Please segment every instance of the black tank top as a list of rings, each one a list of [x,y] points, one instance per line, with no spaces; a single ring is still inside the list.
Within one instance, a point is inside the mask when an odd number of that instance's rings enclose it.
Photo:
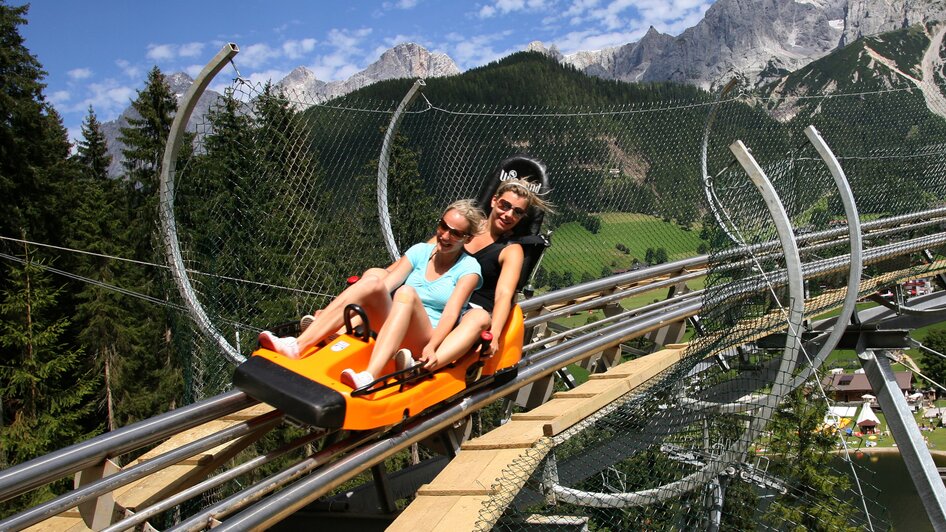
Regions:
[[[499,257],[504,248],[511,242],[508,238],[503,238],[490,244],[479,251],[469,254],[479,262],[481,269],[483,283],[480,289],[474,291],[471,297],[470,302],[479,306],[491,313],[494,306],[496,288],[501,271],[501,266],[499,262]]]

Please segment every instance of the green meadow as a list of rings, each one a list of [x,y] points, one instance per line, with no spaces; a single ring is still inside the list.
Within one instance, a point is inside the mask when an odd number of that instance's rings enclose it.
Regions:
[[[630,213],[603,213],[595,215],[602,219],[599,233],[593,234],[576,221],[559,226],[552,234],[552,245],[543,260],[543,266],[548,270],[563,273],[569,270],[577,281],[587,274],[594,278],[600,278],[603,266],[613,270],[629,269],[635,261],[644,262],[648,248],[665,248],[669,261],[695,256],[700,243],[699,230],[685,230],[678,225],[649,215]],[[625,253],[617,248],[619,243],[631,252]]]

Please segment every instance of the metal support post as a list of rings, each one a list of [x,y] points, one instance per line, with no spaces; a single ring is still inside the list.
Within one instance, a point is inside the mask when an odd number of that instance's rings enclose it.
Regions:
[[[115,503],[112,492],[108,492],[98,497],[79,503],[78,509],[86,526],[93,530],[101,530],[116,521],[121,509]],[[120,471],[120,467],[109,459],[105,459],[102,463],[79,472],[75,474],[74,484],[76,488],[81,487],[104,477]]]
[[[862,365],[892,433],[922,502],[936,531],[946,531],[946,487],[939,475],[935,464],[898,385],[886,354],[877,357],[874,352],[858,347],[857,352]]]
[[[397,511],[396,503],[387,478],[386,469],[383,462],[381,462],[371,468],[373,478],[377,493],[380,510],[387,515]]]
[[[526,386],[519,389],[516,396],[516,403],[526,409],[529,410],[540,406],[548,401],[554,391],[555,377],[553,374],[539,379]]]

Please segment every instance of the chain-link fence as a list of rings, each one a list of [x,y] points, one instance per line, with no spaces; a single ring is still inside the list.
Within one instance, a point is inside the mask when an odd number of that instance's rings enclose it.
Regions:
[[[553,244],[531,282],[541,293],[657,263],[710,254],[706,281],[690,282],[690,289],[706,288],[699,332],[680,365],[557,439],[540,467],[506,472],[529,477],[523,492],[499,495],[483,509],[483,526],[517,530],[536,518],[550,525],[581,521],[594,530],[822,526],[886,528],[871,487],[851,472],[858,468],[832,458],[843,440],[823,422],[832,401],[820,385],[825,371],[811,367],[812,345],[758,349],[751,342],[772,333],[802,333],[788,328],[794,304],[804,309],[804,320],[817,320],[845,300],[851,250],[843,198],[828,168],[803,132],[813,124],[839,160],[849,182],[862,224],[865,271],[858,296],[941,271],[943,201],[946,196],[946,109],[931,108],[919,90],[897,89],[865,93],[760,99],[749,94],[591,109],[517,108],[446,103],[430,88],[412,102],[385,145],[398,102],[339,100],[318,103],[239,79],[205,118],[177,170],[175,212],[188,277],[217,331],[241,353],[250,353],[259,330],[312,311],[340,290],[346,276],[392,261],[381,232],[388,221],[398,250],[429,237],[441,208],[458,197],[473,197],[501,159],[525,153],[546,163],[556,212],[545,220]],[[742,140],[770,181],[798,243],[804,294],[790,293],[790,266],[771,209],[728,147]],[[200,341],[193,369],[195,395],[209,395],[227,386],[230,369],[216,349]],[[378,178],[382,153],[389,158],[385,181]],[[378,197],[386,198],[387,219],[379,210]]]

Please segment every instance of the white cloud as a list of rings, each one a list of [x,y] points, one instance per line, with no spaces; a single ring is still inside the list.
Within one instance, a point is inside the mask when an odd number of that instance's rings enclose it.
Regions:
[[[245,66],[252,68],[263,66],[271,60],[279,57],[282,53],[280,49],[275,49],[264,43],[257,43],[241,48],[241,53],[234,58],[234,61],[238,67]]]
[[[675,34],[697,23],[713,2],[709,0],[613,0],[602,6],[595,0],[574,0],[570,8],[563,13],[573,25],[589,22],[596,22],[608,31],[622,29],[653,26],[665,33]]]
[[[154,61],[165,61],[173,59],[176,57],[174,45],[168,44],[163,44],[159,45],[155,44],[149,44],[147,47],[146,57]]]
[[[463,37],[465,36],[455,33],[450,33],[445,37],[447,42],[436,47],[444,50],[457,64],[463,70],[482,65],[518,51],[516,47],[497,50],[495,46],[497,42],[511,34],[511,30],[506,32]]]
[[[122,70],[126,77],[133,79],[139,79],[142,75],[142,69],[139,67],[130,63],[128,60],[120,59],[115,61],[116,65]]]
[[[318,79],[326,81],[334,81],[346,79],[362,69],[352,59],[350,53],[337,52],[336,53],[319,56],[316,61],[309,67],[316,75]]]
[[[204,65],[198,64],[193,64],[183,68],[183,71],[188,74],[191,78],[195,78],[200,72],[203,69]]]
[[[550,3],[546,0],[494,0],[492,4],[487,4],[482,7],[477,15],[481,18],[489,18],[497,14],[505,15],[510,13],[522,11],[539,11],[544,10],[550,7]]]
[[[191,43],[183,44],[179,46],[177,52],[180,57],[195,57],[201,55],[204,47],[204,43],[196,42]]]
[[[71,151],[72,153],[76,153],[77,145],[78,141],[82,139],[82,131],[81,126],[70,126],[66,128],[67,132],[67,137],[72,144]]]
[[[317,41],[313,38],[305,38],[307,39],[295,40],[287,40],[282,45],[283,52],[288,59],[296,59],[301,57],[306,54],[311,53],[315,48]]]
[[[111,78],[102,82],[89,84],[86,88],[87,96],[79,102],[66,108],[71,112],[85,112],[90,105],[94,108],[100,119],[104,121],[112,120],[126,108],[137,95],[134,87],[120,84]]]
[[[71,98],[71,92],[64,90],[58,90],[49,95],[48,98],[49,102],[55,106],[63,106],[68,103]]]
[[[253,73],[248,76],[249,80],[254,83],[263,84],[270,80],[274,84],[281,80],[289,74],[288,71],[277,69],[269,69],[267,70]]]
[[[157,62],[165,62],[172,61],[179,58],[193,58],[201,55],[205,47],[205,43],[199,42],[192,42],[183,44],[149,44],[147,47],[146,57],[151,60]]]
[[[80,80],[85,79],[91,77],[92,73],[91,69],[87,68],[77,68],[67,72],[68,77],[73,80]]]
[[[329,31],[323,44],[330,48],[329,52],[318,56],[308,67],[314,72],[319,79],[329,81],[343,80],[363,69],[364,62],[371,62],[377,59],[377,56],[366,55],[361,46],[373,31],[370,27],[353,30],[335,28]]]
[[[337,29],[331,29],[328,33],[327,41],[330,45],[340,49],[349,48],[354,48],[361,44],[364,39],[372,33],[372,28],[362,28],[357,30]]]
[[[563,37],[555,40],[554,43],[564,55],[570,54],[579,51],[586,51],[597,50],[622,45],[639,40],[646,33],[646,28],[640,28],[627,32],[600,32],[592,30],[573,32],[568,33]]]
[[[386,10],[396,9],[407,10],[412,9],[418,5],[419,0],[399,0],[394,2],[386,1],[381,4],[381,9]],[[378,12],[376,16],[382,16],[384,15]]]

